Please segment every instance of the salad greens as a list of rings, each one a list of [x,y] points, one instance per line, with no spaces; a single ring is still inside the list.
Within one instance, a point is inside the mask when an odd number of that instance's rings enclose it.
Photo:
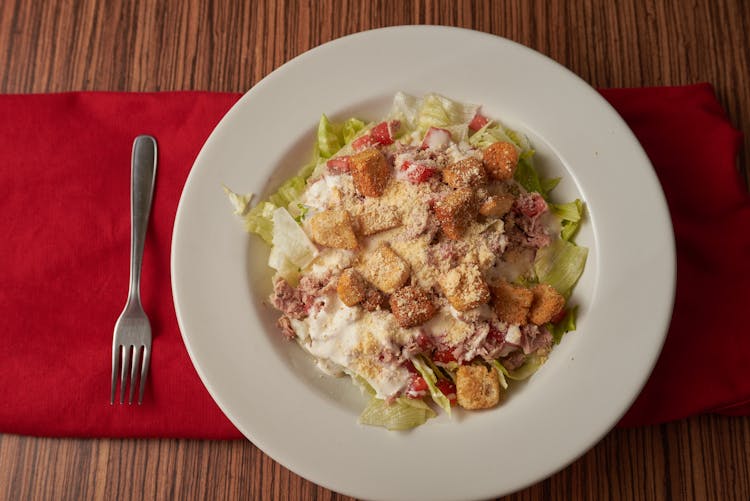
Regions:
[[[573,240],[584,218],[585,204],[579,199],[564,204],[550,203],[549,197],[562,178],[541,178],[533,163],[535,153],[525,135],[506,127],[498,121],[485,119],[477,131],[472,121],[479,116],[479,106],[457,102],[434,93],[419,98],[398,92],[386,120],[400,123],[395,137],[420,141],[431,127],[448,130],[456,143],[466,142],[474,148],[483,149],[494,143],[501,141],[513,144],[518,151],[518,162],[513,179],[526,191],[539,193],[548,203],[549,211],[559,222],[560,236],[537,251],[531,277],[519,279],[522,285],[549,284],[567,299],[584,270],[588,250],[575,244]],[[296,284],[300,274],[318,255],[318,249],[302,228],[308,209],[301,201],[310,179],[321,175],[329,158],[355,152],[352,142],[367,134],[374,125],[352,117],[342,122],[332,122],[326,115],[322,115],[317,126],[312,158],[296,175],[287,180],[272,194],[251,208],[252,195],[240,195],[224,187],[235,214],[243,218],[248,232],[256,234],[271,246],[268,265],[291,284]],[[399,397],[390,403],[376,397],[374,391],[362,377],[351,373],[352,378],[370,394],[371,399],[358,420],[361,424],[383,426],[390,430],[406,430],[420,425],[437,415],[423,400]],[[420,355],[411,359],[415,369],[427,385],[432,401],[451,415],[451,402],[438,387],[439,378],[455,383],[458,364],[454,362],[436,364],[431,358]],[[506,390],[509,380],[527,379],[544,363],[546,356],[531,355],[515,370],[508,370],[499,359],[492,362],[501,387]],[[564,310],[561,318],[545,325],[556,345],[564,334],[576,329],[577,305]]]

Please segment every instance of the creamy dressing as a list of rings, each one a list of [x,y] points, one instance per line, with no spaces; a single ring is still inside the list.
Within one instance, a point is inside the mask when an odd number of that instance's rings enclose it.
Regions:
[[[378,357],[379,353],[391,343],[387,334],[393,330],[385,315],[367,312],[359,308],[347,308],[334,293],[324,297],[324,305],[321,310],[303,320],[292,320],[292,326],[298,337],[299,343],[318,360],[318,368],[329,374],[340,375],[345,369],[365,379],[375,391],[377,396],[384,399],[399,393],[407,384],[410,376],[408,371],[398,364],[381,362]],[[363,346],[363,339],[372,339],[375,343]]]

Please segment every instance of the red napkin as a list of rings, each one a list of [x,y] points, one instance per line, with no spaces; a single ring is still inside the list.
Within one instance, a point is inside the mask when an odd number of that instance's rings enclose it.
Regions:
[[[215,405],[198,378],[182,342],[172,304],[169,261],[172,225],[182,186],[201,146],[219,119],[238,98],[238,94],[181,92],[173,93],[79,93],[0,96],[0,228],[6,241],[0,249],[0,380],[5,400],[0,408],[0,432],[50,436],[232,438],[241,436]],[[707,84],[687,87],[608,90],[601,92],[628,121],[651,157],[667,195],[675,228],[678,256],[678,288],[672,324],[664,351],[646,388],[621,423],[629,425],[663,422],[702,412],[750,413],[750,338],[741,317],[750,289],[750,200],[734,167],[741,136],[731,126]],[[159,161],[154,201],[143,261],[142,296],[154,333],[150,377],[143,406],[109,405],[111,339],[115,320],[123,308],[128,287],[130,158],[132,140],[139,134],[152,134],[159,142]]]

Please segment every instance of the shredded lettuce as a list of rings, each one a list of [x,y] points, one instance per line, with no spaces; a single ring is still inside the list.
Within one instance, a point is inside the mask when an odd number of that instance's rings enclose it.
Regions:
[[[559,344],[564,334],[565,334],[576,329],[576,322],[578,305],[568,309],[562,320],[555,324],[548,324],[547,327],[553,337],[554,344]]]
[[[450,416],[451,414],[451,407],[449,399],[436,387],[437,377],[431,368],[419,357],[412,358],[413,365],[419,372],[427,383],[433,401],[438,405]]]
[[[358,134],[361,131],[366,127],[366,124],[362,121],[356,118],[350,118],[345,121],[342,127],[342,136],[344,144],[350,143]]]
[[[245,224],[246,230],[250,233],[258,234],[269,246],[272,242],[273,226],[272,218],[274,209],[278,208],[273,204],[264,200],[248,211],[245,217]]]
[[[285,208],[280,207],[275,209],[272,215],[273,228],[272,233],[272,246],[268,263],[270,267],[276,269],[278,273],[290,283],[296,283],[299,271],[308,265],[318,253],[317,248]]]
[[[493,366],[496,370],[498,377],[500,386],[504,389],[508,389],[508,385],[505,374],[508,372],[496,359],[492,361]]]
[[[539,192],[545,199],[547,195],[543,189],[540,178],[530,159],[519,158],[518,164],[514,174],[514,179],[529,192]]]
[[[583,271],[587,257],[588,249],[584,247],[580,247],[566,240],[559,239],[554,241],[549,245],[538,250],[534,264],[534,268],[538,281],[550,285],[567,299]]]
[[[429,419],[435,417],[436,413],[425,403],[420,399],[397,398],[393,403],[389,404],[383,400],[372,396],[367,406],[359,417],[360,424],[378,426],[382,426],[392,431],[397,430],[406,430],[414,428],[423,424]]]
[[[542,357],[531,355],[526,360],[522,366],[513,371],[507,369],[497,360],[493,360],[493,365],[498,371],[502,373],[504,377],[515,381],[519,381],[527,379],[533,374],[542,366],[546,359]]]
[[[422,135],[431,127],[445,128],[450,130],[455,139],[460,139],[468,136],[468,125],[477,113],[480,106],[456,102],[436,93],[432,93],[419,98],[399,92],[395,96],[387,118],[391,120],[395,119],[401,122],[401,133],[407,134],[417,130]],[[459,127],[466,126],[466,132]]]
[[[580,225],[584,210],[584,204],[579,198],[566,204],[550,204],[550,210],[560,218],[561,222],[561,239],[569,241],[574,236]]]
[[[226,186],[223,186],[223,189],[234,209],[234,214],[238,216],[245,216],[248,212],[250,208],[250,202],[253,196],[252,192],[244,195],[236,193],[230,189]]]
[[[320,119],[317,131],[317,140],[320,153],[323,158],[329,158],[344,146],[339,135],[325,114],[323,114]]]

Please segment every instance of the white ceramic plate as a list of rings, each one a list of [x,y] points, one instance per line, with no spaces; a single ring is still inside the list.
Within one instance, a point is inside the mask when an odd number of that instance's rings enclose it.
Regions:
[[[491,497],[514,491],[550,475],[578,457],[601,438],[627,409],[648,377],[662,346],[673,303],[675,269],[672,230],[663,194],[648,159],[628,127],[599,94],[568,70],[530,49],[498,37],[459,29],[435,27],[397,27],[361,33],[325,44],[290,61],[252,88],[228,113],[206,142],[187,180],[176,217],[172,251],[172,279],[177,316],[190,356],[206,387],[226,415],[260,449],[291,470],[320,485],[360,498],[441,500]],[[397,90],[418,95],[434,91],[460,101],[482,103],[484,113],[527,133],[538,152],[537,165],[545,174],[565,177],[554,196],[561,201],[582,197],[590,215],[577,240],[590,249],[588,265],[572,299],[580,305],[579,329],[565,338],[539,372],[513,392],[502,407],[489,411],[438,418],[411,432],[396,433],[357,424],[357,416],[367,401],[347,380],[322,377],[299,347],[283,341],[274,325],[277,314],[263,303],[271,289],[266,248],[258,238],[245,234],[223,194],[221,184],[266,196],[309,158],[320,113],[339,119],[355,115],[372,121],[384,114]]]

